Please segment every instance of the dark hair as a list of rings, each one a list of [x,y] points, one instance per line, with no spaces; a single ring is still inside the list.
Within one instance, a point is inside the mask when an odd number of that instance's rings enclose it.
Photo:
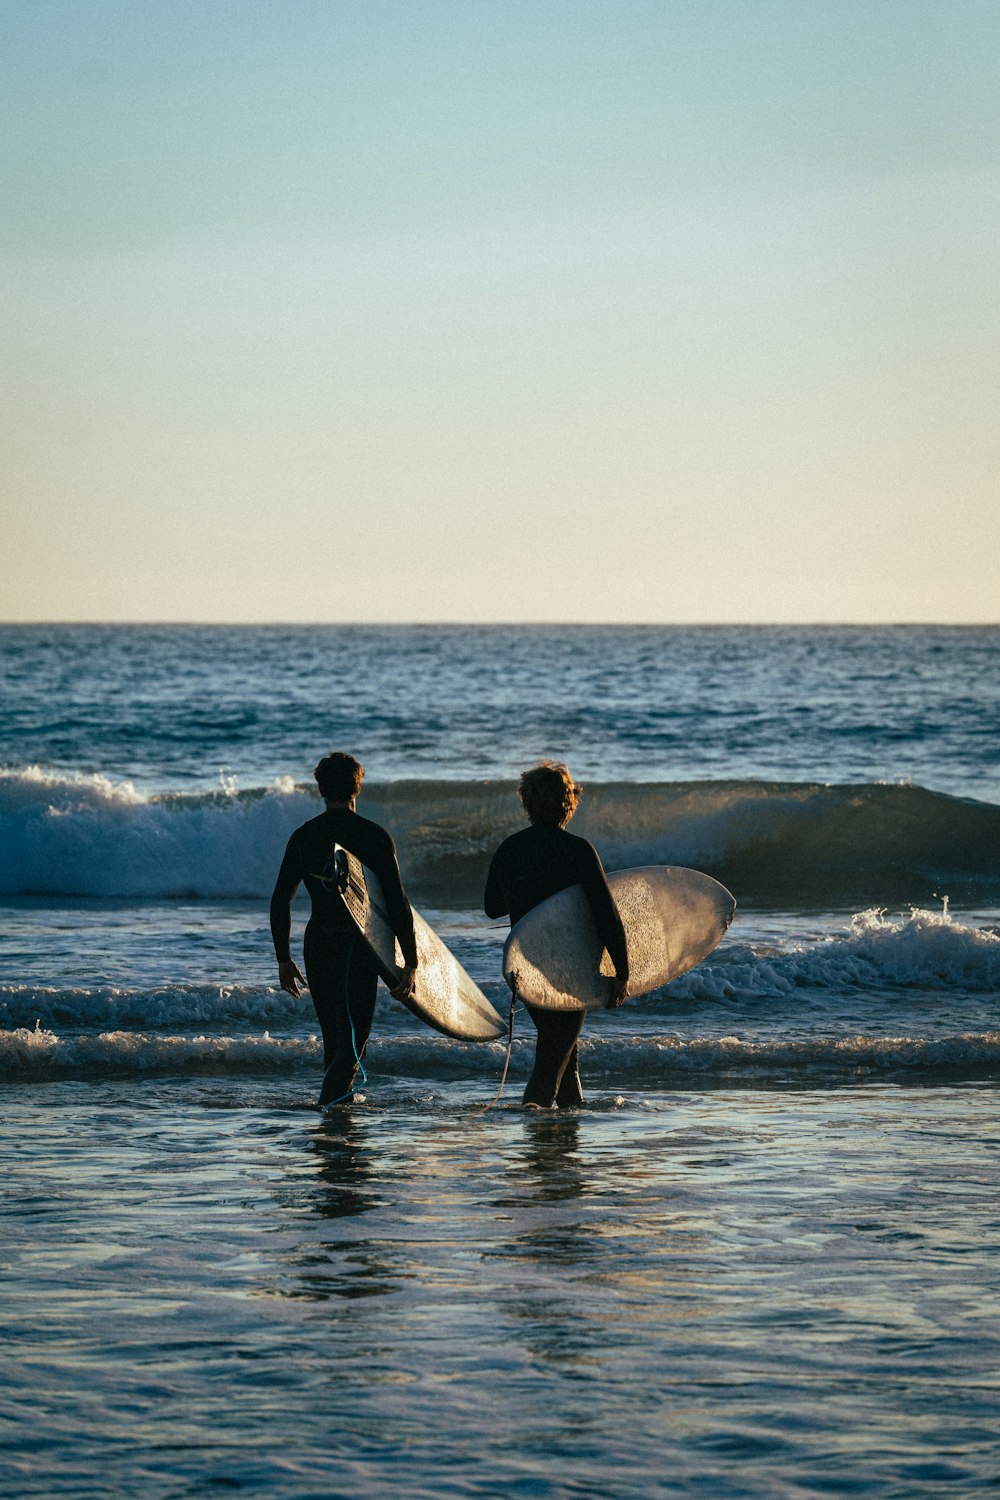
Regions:
[[[341,752],[331,752],[323,758],[315,768],[314,775],[321,795],[325,800],[335,802],[347,802],[358,795],[364,773],[362,765],[351,755]]]
[[[531,823],[563,826],[574,813],[579,802],[582,788],[575,783],[565,763],[546,761],[521,774],[519,788],[520,798]]]

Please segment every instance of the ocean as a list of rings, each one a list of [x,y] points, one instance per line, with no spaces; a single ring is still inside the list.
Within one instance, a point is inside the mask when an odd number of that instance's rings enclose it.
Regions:
[[[973,1496],[1000,1486],[1000,1016],[1000,628],[0,626],[0,1094],[3,1104],[0,1488],[12,1497],[141,1495],[635,1497]],[[578,1112],[521,1110],[534,1033],[519,1015],[503,1092],[504,1043],[455,1043],[427,1029],[382,991],[359,1104],[324,1116],[314,1107],[322,1066],[312,1005],[277,989],[266,904],[288,833],[319,810],[310,770],[328,749],[348,749],[367,767],[360,809],[393,832],[410,898],[503,1013],[502,925],[481,913],[481,891],[492,850],[521,823],[516,775],[539,758],[565,759],[586,790],[572,829],[594,841],[608,869],[663,862],[705,869],[737,896],[736,920],[717,951],[674,985],[588,1019],[580,1062],[587,1102]],[[307,914],[301,898],[292,913],[296,946]]]

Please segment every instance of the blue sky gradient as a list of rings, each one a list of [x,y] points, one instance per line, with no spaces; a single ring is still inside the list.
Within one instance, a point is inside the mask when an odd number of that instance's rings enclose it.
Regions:
[[[10,619],[395,620],[996,620],[1000,611],[997,421],[1000,10],[994,3],[673,3],[386,3],[43,3],[0,6],[0,271],[6,284],[3,443],[6,542],[17,562],[0,613]]]

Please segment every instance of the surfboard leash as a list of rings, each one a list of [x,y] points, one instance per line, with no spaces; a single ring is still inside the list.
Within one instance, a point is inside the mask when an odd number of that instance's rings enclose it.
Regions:
[[[480,1108],[480,1112],[484,1112],[497,1104],[503,1093],[511,1056],[514,1031],[514,1017],[518,999],[515,987],[512,994],[508,1018],[508,1036],[506,1053],[499,1087],[494,1098]]]
[[[352,959],[356,938],[356,933],[351,939],[346,960],[344,987],[344,1002],[350,1026],[352,1047],[358,1069],[361,1075],[361,1087],[367,1085],[368,1077],[356,1045],[356,1034],[351,1010],[349,985]],[[321,1107],[328,1109],[350,1098],[355,1093],[356,1077],[347,1091],[336,1099],[327,1102]]]

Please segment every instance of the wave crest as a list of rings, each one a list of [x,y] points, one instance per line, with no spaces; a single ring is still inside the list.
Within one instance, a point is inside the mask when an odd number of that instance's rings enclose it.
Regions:
[[[1000,807],[904,785],[831,786],[815,784],[722,781],[691,783],[624,783],[589,786],[572,828],[595,843],[609,869],[661,862],[702,869],[728,885],[740,900],[839,905],[895,901],[921,903],[943,893],[955,899],[1000,897]],[[289,832],[321,809],[316,794],[284,778],[270,787],[238,790],[230,783],[213,793],[148,796],[102,775],[63,776],[32,768],[0,771],[0,892],[130,898],[267,898]],[[404,781],[365,789],[363,812],[388,826],[396,839],[407,886],[416,901],[478,908],[490,855],[501,840],[523,823],[512,782]]]

